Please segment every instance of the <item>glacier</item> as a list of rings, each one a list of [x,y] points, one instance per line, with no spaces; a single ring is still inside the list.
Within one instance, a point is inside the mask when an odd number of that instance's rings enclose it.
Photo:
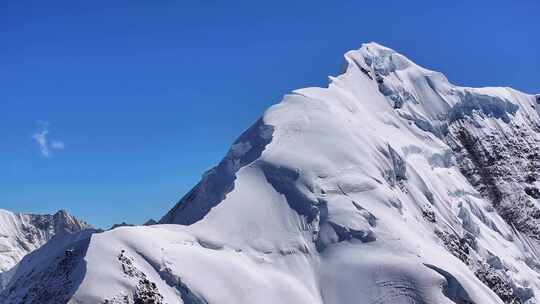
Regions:
[[[342,74],[330,78],[328,88],[307,88],[294,91],[270,108],[234,142],[226,156],[155,225],[117,228],[106,232],[87,230],[54,238],[20,262],[0,296],[0,303],[316,303],[327,304],[350,303],[537,303],[540,296],[540,178],[540,96],[523,93],[510,88],[472,88],[453,85],[440,73],[421,67],[395,51],[375,43],[365,43],[357,50],[346,52]]]

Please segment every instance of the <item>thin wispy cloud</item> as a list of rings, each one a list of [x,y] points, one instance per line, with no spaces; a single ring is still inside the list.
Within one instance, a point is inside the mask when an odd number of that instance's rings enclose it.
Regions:
[[[65,144],[61,141],[52,141],[51,144],[51,148],[54,149],[60,149],[60,150],[65,148]]]
[[[64,142],[57,140],[49,140],[49,123],[45,121],[39,121],[38,123],[40,127],[32,136],[32,137],[38,146],[40,152],[42,156],[47,158],[52,155],[53,150],[61,150],[65,148]]]

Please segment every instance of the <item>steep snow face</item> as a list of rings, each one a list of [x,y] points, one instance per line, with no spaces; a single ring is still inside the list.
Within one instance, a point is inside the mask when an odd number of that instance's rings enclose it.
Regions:
[[[78,220],[64,211],[60,211],[53,215],[42,215],[15,213],[0,209],[0,273],[8,270],[17,264],[24,256],[40,247],[58,233],[73,232],[88,228],[87,224]]]
[[[342,74],[331,78],[328,88],[308,88],[295,91],[269,110],[233,144],[225,158],[156,225],[145,227],[122,227],[102,233],[82,236],[76,241],[56,241],[55,250],[39,250],[25,259],[0,297],[6,303],[19,303],[24,294],[26,303],[53,303],[59,302],[84,303],[350,303],[537,303],[540,296],[538,218],[538,134],[540,123],[538,97],[503,88],[467,88],[454,86],[441,74],[420,67],[395,51],[370,42],[345,55],[346,66]],[[45,286],[36,278],[51,278],[52,283]]]

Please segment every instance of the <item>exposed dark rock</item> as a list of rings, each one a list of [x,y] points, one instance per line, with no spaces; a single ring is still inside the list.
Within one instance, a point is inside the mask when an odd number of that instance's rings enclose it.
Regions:
[[[535,199],[540,199],[540,190],[538,188],[529,186],[526,186],[524,190],[526,194],[530,196]]]
[[[135,290],[132,296],[126,295],[117,297],[114,299],[109,299],[104,303],[118,303],[117,298],[124,299],[126,304],[164,304],[162,296],[156,284],[149,279],[146,274],[138,269],[135,265],[132,257],[128,256],[126,252],[123,249],[117,258],[121,265],[123,273],[129,277],[137,281]]]
[[[60,304],[67,303],[80,283],[86,270],[86,263],[84,259],[92,233],[100,232],[96,230],[86,230],[79,232],[56,236],[41,248],[25,257],[21,263],[29,264],[34,263],[33,259],[38,259],[37,268],[25,275],[21,275],[17,272],[4,290],[0,292],[0,303],[5,304]],[[46,255],[40,255],[40,253],[46,253]],[[20,295],[24,295],[21,300]]]
[[[204,297],[191,289],[185,284],[179,276],[174,274],[171,268],[158,264],[153,260],[146,257],[143,254],[141,257],[156,270],[162,280],[169,286],[178,290],[182,299],[184,304],[206,304],[208,303]],[[156,291],[156,288],[151,289]]]
[[[158,222],[153,219],[150,219],[143,224],[145,226],[150,226],[158,224]]]
[[[123,222],[121,223],[112,225],[111,228],[108,229],[111,230],[121,227],[132,227],[135,225],[131,224],[125,222]]]
[[[540,196],[538,189],[532,185],[523,187],[522,185],[536,181],[540,167],[540,156],[538,152],[540,145],[540,138],[535,130],[524,128],[511,127],[506,130],[500,129],[490,134],[485,134],[479,131],[473,132],[478,127],[464,120],[451,127],[450,137],[457,139],[458,146],[454,146],[460,170],[473,186],[485,197],[492,202],[492,206],[506,222],[521,232],[535,239],[540,241],[540,208],[535,199]],[[494,229],[494,225],[489,225]]]
[[[435,230],[435,233],[441,240],[446,249],[453,255],[459,259],[468,266],[470,263],[470,247],[466,239],[458,237],[458,236],[452,233],[449,233],[445,231]]]
[[[429,204],[423,207],[425,208],[422,208],[422,212],[423,218],[430,222],[435,223],[436,221],[436,217],[435,213]]]
[[[475,272],[476,277],[497,294],[501,299],[504,303],[511,304],[515,304],[522,303],[520,298],[515,294],[511,284],[504,278],[500,275],[490,266],[486,264],[481,264],[479,268]]]

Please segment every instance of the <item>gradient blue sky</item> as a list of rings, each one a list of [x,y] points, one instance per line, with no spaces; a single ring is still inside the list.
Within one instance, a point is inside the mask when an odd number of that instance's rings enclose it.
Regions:
[[[328,75],[335,75],[341,66],[343,54],[364,42],[375,41],[397,50],[423,66],[445,73],[453,83],[471,86],[510,86],[531,93],[540,92],[540,5],[538,1],[310,1],[75,1],[42,1],[2,0],[0,5],[0,208],[16,211],[43,213],[63,208],[99,227],[106,227],[118,222],[142,223],[149,218],[159,218],[198,181],[202,173],[220,160],[233,140],[270,105],[279,101],[282,95],[296,88],[326,85]],[[48,150],[40,150],[39,139],[45,139]]]

